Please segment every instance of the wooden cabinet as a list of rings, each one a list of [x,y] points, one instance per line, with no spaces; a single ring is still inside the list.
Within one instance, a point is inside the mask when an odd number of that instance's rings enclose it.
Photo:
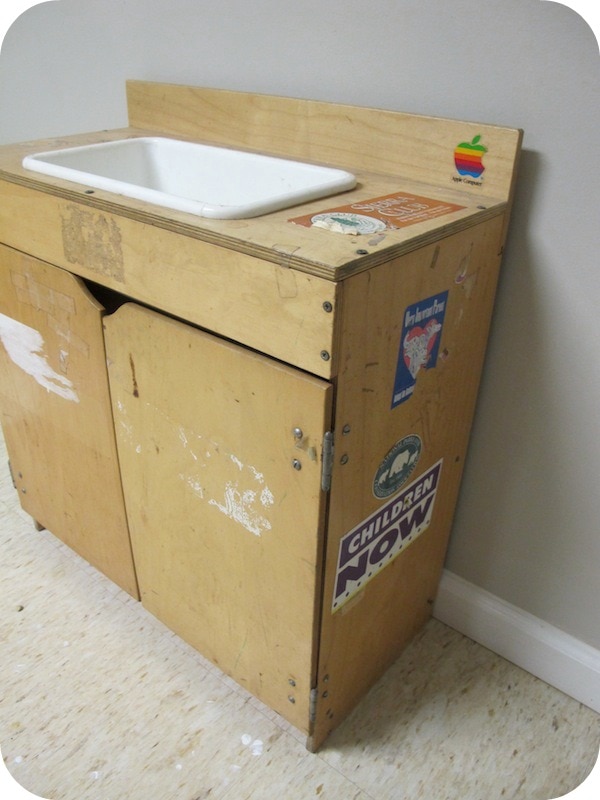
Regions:
[[[521,131],[490,126],[276,98],[131,82],[128,89],[131,128],[0,149],[1,411],[7,443],[23,508],[135,596],[137,579],[144,607],[305,734],[308,747],[315,750],[394,660],[431,614],[465,461],[510,208]],[[341,166],[355,172],[360,182],[353,192],[251,220],[205,220],[30,173],[20,166],[26,153],[150,132],[183,136]],[[313,217],[327,212],[338,220],[362,214],[379,221],[373,233],[347,235],[310,224]],[[471,162],[468,149],[481,141]]]

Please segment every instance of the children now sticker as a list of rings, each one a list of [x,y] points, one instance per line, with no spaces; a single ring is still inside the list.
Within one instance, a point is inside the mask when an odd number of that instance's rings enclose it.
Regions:
[[[409,545],[428,528],[431,522],[443,461],[440,460],[399,493],[390,498],[384,505],[345,535],[340,542],[332,608],[332,612],[337,611],[401,553]]]

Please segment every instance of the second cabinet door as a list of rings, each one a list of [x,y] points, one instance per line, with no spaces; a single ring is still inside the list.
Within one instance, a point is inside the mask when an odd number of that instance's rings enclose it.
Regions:
[[[110,383],[125,498],[142,600],[146,608],[228,674],[302,730],[308,732],[310,693],[315,673],[326,497],[321,490],[322,444],[331,416],[331,386],[326,382],[136,304],[127,304],[104,320]]]

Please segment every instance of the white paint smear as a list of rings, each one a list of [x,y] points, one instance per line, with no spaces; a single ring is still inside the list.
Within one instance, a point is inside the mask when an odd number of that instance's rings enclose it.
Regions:
[[[0,338],[10,359],[21,369],[36,380],[36,382],[48,391],[73,402],[79,402],[79,398],[73,387],[72,382],[52,369],[44,352],[44,340],[39,331],[0,313]]]
[[[251,465],[246,465],[233,453],[226,451],[218,442],[178,425],[178,437],[185,450],[195,460],[193,472],[179,472],[178,477],[199,497],[256,536],[261,536],[264,531],[272,530],[271,522],[260,512],[275,504],[274,496],[265,482],[263,473]],[[215,485],[216,477],[214,471],[219,465],[224,466],[224,460],[234,465],[232,480],[226,482],[222,500],[214,497],[220,493]],[[205,461],[200,461],[190,446],[204,441],[209,442],[214,451],[205,450]],[[212,466],[207,462],[212,458]]]
[[[253,756],[258,756],[262,755],[263,751],[263,744],[262,740],[257,739],[252,742],[251,747],[251,751]]]
[[[244,464],[234,455],[230,453],[229,459],[236,465],[240,471],[244,468]]]
[[[238,522],[247,530],[257,536],[261,536],[262,532],[271,529],[271,523],[254,508],[257,492],[247,489],[240,492],[235,484],[228,482],[225,488],[223,504],[213,499],[209,500],[209,505],[214,506],[231,519]]]
[[[261,492],[260,500],[263,506],[267,507],[274,504],[274,496],[267,485]]]
[[[255,480],[256,480],[261,484],[265,483],[264,482],[264,475],[258,471],[257,471],[255,467],[251,465],[248,465],[248,469],[251,471],[254,476]]]
[[[248,734],[242,734],[241,741],[243,745],[250,748],[252,755],[259,756],[263,754],[263,749],[264,745],[262,740],[258,739],[253,739],[253,737]]]
[[[196,494],[201,498],[205,497],[204,496],[204,491],[200,482],[191,476],[187,476],[182,473],[179,473],[179,478],[187,483],[187,484],[193,491]]]

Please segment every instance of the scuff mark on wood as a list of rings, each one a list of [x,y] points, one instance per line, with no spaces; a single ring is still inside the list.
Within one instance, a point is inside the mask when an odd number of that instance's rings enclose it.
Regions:
[[[133,394],[134,397],[139,398],[139,389],[136,377],[134,360],[132,355],[130,352],[129,356],[129,360],[131,371],[132,376]]]

